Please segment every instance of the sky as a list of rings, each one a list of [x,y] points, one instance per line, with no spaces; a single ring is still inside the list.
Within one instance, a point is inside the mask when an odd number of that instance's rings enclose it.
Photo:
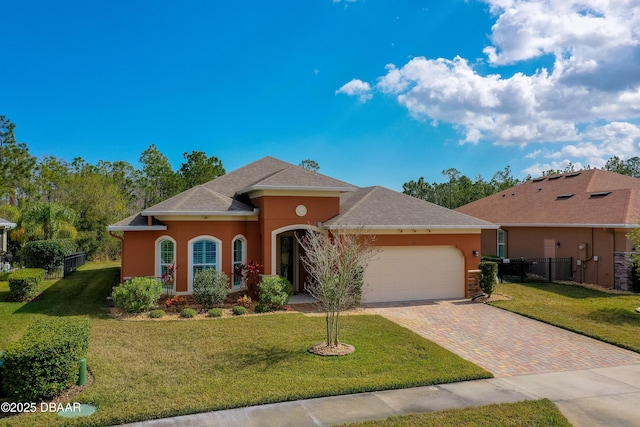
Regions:
[[[202,0],[58,0],[0,0],[2,61],[0,68],[0,113],[16,124],[15,135],[37,158],[48,154],[70,161],[79,156],[88,162],[125,160],[138,168],[141,152],[154,143],[177,171],[186,152],[203,151],[220,159],[228,172],[267,155],[296,164],[308,158],[320,163],[320,172],[359,186],[380,185],[401,191],[403,183],[423,177],[430,182],[446,181],[442,171],[453,167],[471,178],[488,178],[508,165],[516,177],[536,176],[548,169],[562,169],[567,165],[601,167],[613,154],[623,159],[640,155],[640,0],[282,0],[229,2]]]

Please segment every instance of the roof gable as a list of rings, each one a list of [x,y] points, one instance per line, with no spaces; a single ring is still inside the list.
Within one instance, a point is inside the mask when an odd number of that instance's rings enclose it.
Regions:
[[[537,178],[458,208],[457,211],[503,225],[577,225],[584,224],[613,225],[636,224],[640,218],[640,179],[611,172],[594,169],[559,175]]]

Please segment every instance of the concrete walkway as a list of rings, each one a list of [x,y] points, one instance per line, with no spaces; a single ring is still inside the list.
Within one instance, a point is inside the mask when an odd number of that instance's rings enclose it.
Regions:
[[[640,355],[486,305],[464,301],[430,301],[409,304],[368,306],[364,311],[385,316],[494,373],[496,378],[443,385],[329,397],[213,412],[128,424],[140,427],[194,426],[326,426],[413,413],[544,398],[551,398],[574,426],[640,426]]]

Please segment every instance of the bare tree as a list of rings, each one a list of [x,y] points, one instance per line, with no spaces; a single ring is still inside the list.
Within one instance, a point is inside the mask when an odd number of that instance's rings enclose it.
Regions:
[[[343,310],[360,304],[362,293],[364,268],[375,252],[373,245],[374,237],[361,232],[333,234],[324,234],[319,232],[311,231],[302,238],[298,238],[303,249],[302,262],[311,277],[305,288],[316,301],[320,308],[326,312],[326,347],[335,349],[341,346],[339,339],[340,315]]]

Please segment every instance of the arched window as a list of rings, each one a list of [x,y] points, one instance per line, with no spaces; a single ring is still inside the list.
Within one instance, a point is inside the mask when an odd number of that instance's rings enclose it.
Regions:
[[[221,241],[213,236],[202,235],[194,238],[188,241],[188,288],[187,293],[191,293],[193,289],[193,280],[197,271],[208,269],[214,269],[221,272],[222,254],[220,249]]]
[[[233,257],[232,261],[233,283],[233,287],[240,287],[242,284],[242,275],[238,271],[238,267],[246,264],[246,239],[240,235],[235,237],[232,243],[232,247]]]
[[[162,278],[169,271],[174,270],[176,261],[176,243],[171,237],[163,236],[156,241],[156,268],[155,268],[157,277]],[[175,275],[172,280],[175,281]]]

